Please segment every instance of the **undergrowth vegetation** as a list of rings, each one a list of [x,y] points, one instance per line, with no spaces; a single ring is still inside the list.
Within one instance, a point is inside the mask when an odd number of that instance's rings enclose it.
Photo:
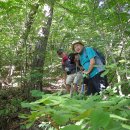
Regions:
[[[70,99],[70,95],[58,95],[57,93],[51,94],[43,94],[40,92],[36,90],[32,91],[33,96],[37,97],[41,97],[39,99],[33,102],[22,102],[22,107],[27,109],[31,112],[27,114],[20,114],[20,117],[24,119],[26,128],[27,129],[34,125],[37,121],[39,127],[44,130],[96,130],[130,130],[130,100],[127,96],[123,97],[121,97],[108,90],[109,94],[105,92],[104,92],[100,95],[89,96],[87,97],[83,95],[75,95],[71,98]]]
[[[18,118],[18,115],[21,110],[22,112],[21,103],[24,99],[24,94],[22,94],[22,91],[18,88],[9,88],[11,89],[1,90],[0,93],[0,129],[3,130],[16,129],[14,128],[19,127],[19,122],[20,122]]]
[[[122,130],[130,130],[130,98],[126,95],[130,95],[130,0],[0,0],[0,31],[1,35],[0,40],[0,130],[16,130],[25,129],[38,130],[36,129],[45,130]],[[76,40],[79,40],[83,41],[84,45],[96,48],[105,55],[106,63],[106,70],[104,74],[107,74],[109,83],[110,86],[118,92],[114,93],[113,90],[108,90],[101,95],[87,96],[81,94],[79,95],[74,95],[71,99],[69,95],[52,92],[58,91],[58,87],[62,88],[62,82],[58,83],[57,80],[62,77],[63,73],[61,70],[61,60],[57,56],[57,50],[61,48],[68,53],[72,52],[71,45],[69,44]],[[35,91],[31,91],[32,97],[30,95],[30,90],[34,90],[33,89],[45,91],[43,92]],[[46,93],[52,93],[50,94],[44,94]],[[50,89],[51,87],[55,89]]]

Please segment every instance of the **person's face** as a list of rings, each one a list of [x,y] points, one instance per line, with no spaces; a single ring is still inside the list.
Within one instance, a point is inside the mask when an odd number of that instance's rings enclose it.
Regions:
[[[67,54],[64,52],[60,52],[62,53],[58,53],[58,55],[61,59],[62,58]]]
[[[74,47],[75,52],[80,53],[82,52],[84,46],[80,44],[75,44]]]
[[[58,53],[58,55],[61,59],[62,57],[62,53]]]

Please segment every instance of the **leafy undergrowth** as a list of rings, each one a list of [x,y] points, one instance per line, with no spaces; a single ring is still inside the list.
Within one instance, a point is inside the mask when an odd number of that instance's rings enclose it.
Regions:
[[[44,130],[95,130],[130,130],[130,98],[126,97],[121,97],[115,94],[111,94],[111,92],[107,95],[104,93],[101,95],[96,95],[87,97],[82,95],[75,95],[71,98],[70,99],[70,95],[59,95],[58,93],[52,94],[44,94],[38,91],[32,91],[32,95],[36,97],[42,97],[37,100],[33,102],[27,103],[29,102],[22,102],[22,107],[27,109],[31,112],[28,114],[20,114],[20,118],[24,119],[24,123],[25,129],[27,129],[37,124],[37,126]],[[104,95],[106,95],[105,99],[103,94]]]
[[[22,129],[20,127],[21,119],[18,117],[19,113],[25,112],[23,113],[28,113],[28,112],[27,108],[26,110],[21,107],[21,102],[25,100],[27,100],[27,96],[26,95],[28,94],[24,93],[23,93],[22,89],[19,87],[13,88],[15,87],[11,87],[9,88],[0,90],[0,130],[18,130]],[[51,85],[47,84],[46,85],[43,89],[46,93],[52,93],[59,90],[60,89],[56,86]],[[32,101],[33,100],[37,98],[33,97],[29,97],[32,99],[28,99]]]
[[[19,130],[19,122],[20,122],[18,118],[18,113],[22,110],[21,105],[22,99],[23,101],[23,96],[22,92],[20,88],[8,88],[10,89],[2,90],[0,92],[0,130],[14,130],[18,129]]]

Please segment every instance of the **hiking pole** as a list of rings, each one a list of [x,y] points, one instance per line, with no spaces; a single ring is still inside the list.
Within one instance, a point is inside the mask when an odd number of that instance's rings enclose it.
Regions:
[[[84,74],[83,75],[83,82],[81,88],[81,92],[79,92],[84,94],[85,92],[85,87],[84,82],[84,78],[88,78],[88,75]]]

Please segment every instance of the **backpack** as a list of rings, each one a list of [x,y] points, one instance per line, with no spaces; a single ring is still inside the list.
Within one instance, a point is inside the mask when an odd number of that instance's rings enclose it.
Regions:
[[[95,48],[92,49],[96,52],[96,53],[100,59],[103,65],[107,64],[106,63],[106,60],[104,55],[102,54],[104,53],[102,53]],[[86,50],[86,49],[85,48],[85,50]]]
[[[70,53],[68,56],[68,58],[70,62],[70,64],[76,64],[75,61],[75,55],[78,53]]]
[[[78,71],[80,70],[76,67],[75,56],[77,53],[70,53],[68,56],[68,60],[67,60],[65,69],[67,73],[67,74],[76,73],[74,72]]]
[[[106,64],[106,60],[104,55],[102,55],[104,54],[100,52],[95,48],[93,48],[93,49],[99,57],[101,61],[103,64],[104,66]]]

